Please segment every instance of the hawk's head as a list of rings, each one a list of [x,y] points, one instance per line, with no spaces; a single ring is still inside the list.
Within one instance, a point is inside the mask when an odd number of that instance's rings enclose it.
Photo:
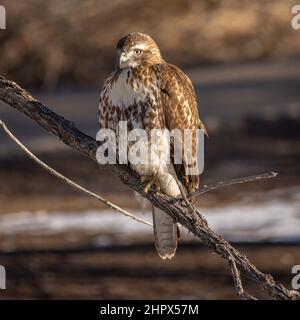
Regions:
[[[127,35],[119,40],[117,46],[118,61],[117,62],[119,68],[134,68],[140,65],[151,65],[159,63],[163,61],[158,47],[154,40],[149,36],[145,34],[135,32]]]

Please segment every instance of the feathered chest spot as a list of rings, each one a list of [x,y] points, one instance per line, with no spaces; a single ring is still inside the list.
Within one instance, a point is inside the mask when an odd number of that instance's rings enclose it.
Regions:
[[[108,104],[115,106],[122,107],[122,108],[134,105],[138,105],[142,103],[149,102],[152,104],[156,104],[158,88],[154,83],[154,81],[150,81],[150,79],[145,77],[144,79],[133,75],[131,70],[122,70],[118,76],[112,81],[110,89],[108,92]]]

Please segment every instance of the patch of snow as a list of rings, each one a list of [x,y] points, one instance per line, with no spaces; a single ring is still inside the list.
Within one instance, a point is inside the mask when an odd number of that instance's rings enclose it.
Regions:
[[[231,241],[247,241],[251,242],[262,241],[300,241],[300,206],[299,195],[292,200],[274,199],[252,205],[248,203],[242,203],[219,207],[200,209],[207,219],[211,228],[222,235],[227,239]],[[37,235],[53,235],[66,232],[80,232],[95,233],[100,234],[95,239],[98,245],[106,245],[112,242],[111,236],[125,240],[131,236],[137,236],[150,235],[152,232],[152,228],[132,220],[113,211],[107,210],[101,211],[93,210],[89,210],[84,212],[53,212],[49,213],[44,211],[34,212],[21,212],[1,215],[0,220],[0,233],[7,236],[20,234]],[[143,215],[137,212],[132,212],[136,215],[150,221],[151,217],[150,213]]]

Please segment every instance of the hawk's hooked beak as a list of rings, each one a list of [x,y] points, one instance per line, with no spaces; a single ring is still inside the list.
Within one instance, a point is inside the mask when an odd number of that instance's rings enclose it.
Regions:
[[[119,60],[118,62],[119,68],[124,68],[128,67],[128,57],[125,51],[122,50],[119,55]]]

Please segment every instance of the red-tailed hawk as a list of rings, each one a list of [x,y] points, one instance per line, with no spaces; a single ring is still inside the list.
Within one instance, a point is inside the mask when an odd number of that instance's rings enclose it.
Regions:
[[[99,121],[101,129],[106,128],[112,129],[118,134],[118,121],[127,121],[128,130],[137,129],[145,129],[148,133],[152,129],[177,129],[181,130],[188,129],[196,130],[201,128],[205,130],[204,126],[199,118],[195,92],[192,84],[188,77],[177,67],[165,62],[156,43],[150,36],[140,33],[131,33],[119,40],[117,47],[117,53],[118,57],[116,69],[105,82],[101,93],[99,111]],[[184,160],[182,164],[167,164],[155,163],[131,164],[132,168],[146,180],[152,177],[159,186],[161,190],[170,196],[177,197],[181,195],[177,180],[181,182],[189,193],[195,191],[199,186],[199,175],[187,175],[185,170],[187,165]],[[155,243],[158,254],[163,259],[174,257],[176,251],[178,239],[177,225],[170,216],[157,208],[153,207],[153,219]],[[194,156],[197,151],[196,141],[192,141],[192,152]]]

